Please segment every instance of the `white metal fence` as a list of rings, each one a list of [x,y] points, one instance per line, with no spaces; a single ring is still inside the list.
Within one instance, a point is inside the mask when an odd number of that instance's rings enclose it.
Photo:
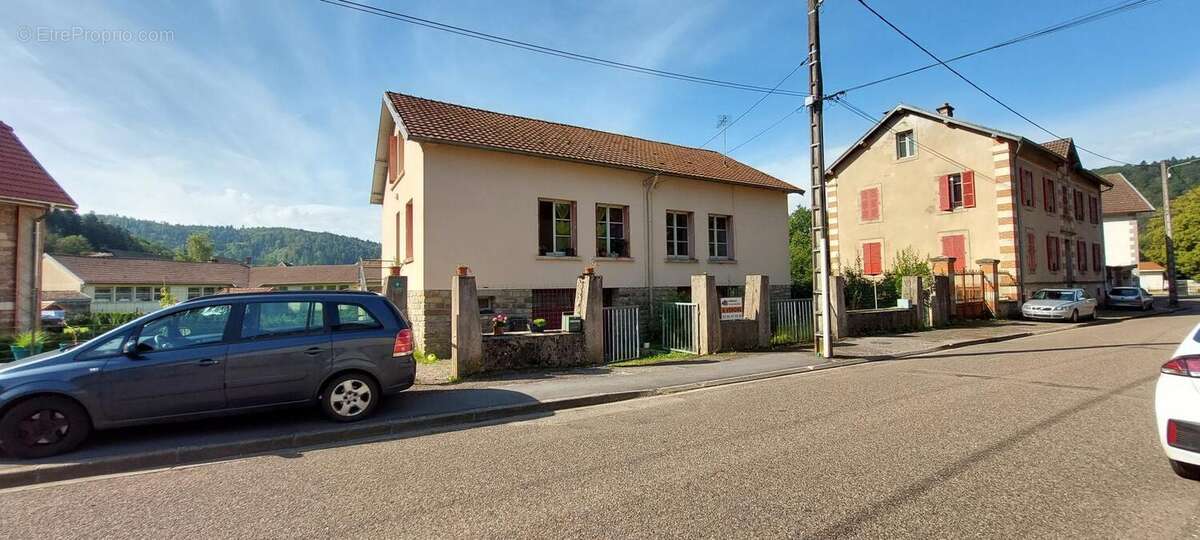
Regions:
[[[814,337],[814,324],[812,299],[791,299],[771,302],[771,322],[772,340],[773,344],[811,342]]]
[[[604,354],[606,362],[612,362],[637,358],[640,356],[640,315],[638,306],[627,306],[623,307],[603,307],[604,333]]]
[[[699,354],[699,318],[698,305],[694,303],[668,303],[663,305],[662,326],[662,346],[668,350]]]

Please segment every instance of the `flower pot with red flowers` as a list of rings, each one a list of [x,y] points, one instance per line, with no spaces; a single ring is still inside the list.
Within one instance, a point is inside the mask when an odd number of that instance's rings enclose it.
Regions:
[[[497,314],[492,319],[492,331],[495,336],[503,335],[508,319],[505,314]]]

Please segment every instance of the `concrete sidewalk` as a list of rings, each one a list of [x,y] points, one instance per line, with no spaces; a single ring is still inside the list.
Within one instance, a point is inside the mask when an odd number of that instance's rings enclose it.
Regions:
[[[337,424],[326,421],[313,409],[300,409],[246,416],[100,432],[80,450],[63,456],[31,461],[0,460],[0,488],[83,477],[181,465],[267,453],[295,454],[296,449],[317,446],[355,444],[375,439],[402,438],[474,423],[492,422],[511,417],[548,414],[561,409],[599,404],[864,363],[869,361],[903,357],[957,347],[1067,330],[1081,325],[1114,322],[1105,319],[1094,323],[1067,324],[1002,321],[899,335],[848,339],[837,345],[837,358],[828,362],[814,356],[809,349],[701,357],[669,364],[617,368],[604,366],[555,372],[522,372],[446,386],[420,386],[385,401],[375,418],[354,424]]]

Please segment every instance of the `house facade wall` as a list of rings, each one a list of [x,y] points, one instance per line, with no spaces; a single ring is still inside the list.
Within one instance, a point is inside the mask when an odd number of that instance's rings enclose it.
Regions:
[[[920,116],[895,116],[874,138],[864,141],[864,146],[831,178],[829,219],[832,263],[836,272],[862,267],[863,243],[882,242],[882,268],[892,267],[897,251],[910,248],[920,256],[942,256],[941,237],[949,235],[963,235],[965,239],[966,269],[976,269],[975,260],[983,258],[1000,258],[1000,236],[997,227],[997,208],[1008,196],[998,188],[993,153],[994,140],[987,136],[957,128]],[[975,207],[942,211],[939,207],[939,177],[969,170],[974,172]],[[863,221],[860,210],[860,191],[878,187],[880,213],[879,220]],[[918,146],[914,157],[896,159],[895,132],[914,131]]]
[[[1014,163],[1014,170],[1029,170],[1034,174],[1033,206],[1021,204],[1017,193],[1017,220],[1018,240],[1017,259],[1020,269],[1022,293],[1026,298],[1038,289],[1050,287],[1080,286],[1102,299],[1105,289],[1104,230],[1101,224],[1091,222],[1088,210],[1089,198],[1100,198],[1099,185],[1075,172],[1067,170],[1048,157],[1031,151],[1021,151]],[[1050,270],[1047,258],[1047,235],[1057,237],[1061,244],[1059,270]],[[1056,201],[1053,212],[1045,210],[1043,182],[1046,177],[1054,181]],[[1083,220],[1074,219],[1074,190],[1083,192]],[[1084,269],[1077,264],[1077,243],[1084,240],[1087,250]],[[1029,233],[1034,237],[1033,252],[1036,263],[1035,268],[1029,264]],[[1100,245],[1101,259],[1099,268],[1094,268],[1093,250]],[[1068,195],[1065,201],[1061,190],[1064,185],[1068,187]]]
[[[1139,261],[1139,232],[1138,222],[1135,215],[1106,216],[1103,223],[1103,231],[1105,243],[1105,254],[1108,266],[1135,266]]]
[[[38,273],[40,269],[42,247],[40,237],[35,236],[38,220],[45,212],[45,208],[0,202],[0,335],[5,335],[33,328],[40,321],[40,304],[38,300]]]
[[[590,264],[603,276],[605,288],[616,290],[614,298],[632,298],[650,282],[662,290],[690,286],[690,275],[706,272],[717,277],[718,285],[744,285],[745,274],[765,274],[780,291],[789,284],[787,195],[783,192],[666,176],[659,177],[652,194],[651,211],[647,212],[645,182],[650,175],[606,167],[451,145],[405,141],[405,174],[397,184],[385,186],[382,223],[383,259],[388,262],[404,249],[405,203],[414,201],[414,257],[400,269],[409,286],[407,311],[418,347],[441,356],[449,354],[449,284],[457,265],[467,265],[477,277],[480,298],[490,298],[495,311],[522,317],[532,317],[533,289],[573,289],[577,276]],[[569,201],[575,203],[575,257],[538,256],[538,202],[543,199]],[[629,257],[596,259],[596,204],[625,206],[624,231]],[[677,260],[666,257],[666,210],[691,212],[690,259]],[[732,256],[728,261],[708,258],[708,215],[730,216]]]

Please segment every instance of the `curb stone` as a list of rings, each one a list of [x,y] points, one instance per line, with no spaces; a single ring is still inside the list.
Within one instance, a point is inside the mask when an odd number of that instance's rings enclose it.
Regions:
[[[347,443],[362,443],[381,440],[392,440],[420,435],[456,425],[490,422],[502,419],[671,394],[875,362],[898,359],[945,350],[1048,334],[1094,325],[1115,323],[1122,320],[1098,320],[1050,329],[959,341],[894,355],[839,359],[829,362],[771,371],[648,389],[595,394],[530,403],[489,407],[387,421],[352,424],[328,429],[208,445],[179,447],[97,459],[84,462],[44,464],[0,472],[0,489],[146,470],[172,468],[209,462],[249,457],[287,450],[300,450]],[[1123,320],[1167,314],[1188,309],[1181,307],[1133,316]]]

